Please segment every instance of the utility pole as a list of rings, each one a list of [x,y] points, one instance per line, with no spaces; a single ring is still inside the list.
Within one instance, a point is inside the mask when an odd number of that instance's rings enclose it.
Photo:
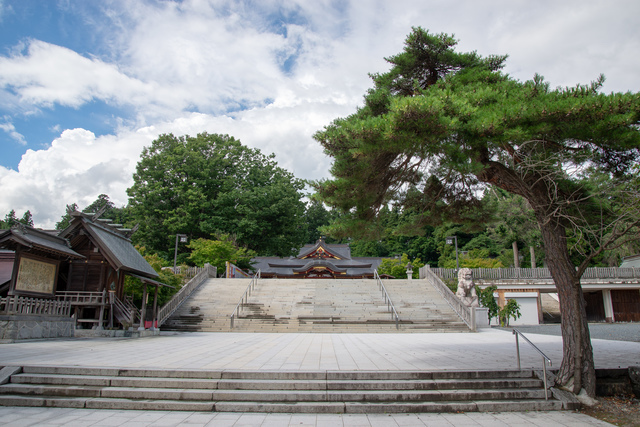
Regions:
[[[176,234],[175,248],[174,255],[174,265],[173,270],[174,274],[176,274],[177,260],[177,256],[178,242],[183,243],[187,243],[188,239],[186,234]]]
[[[456,271],[459,271],[459,260],[458,253],[457,236],[453,235],[455,236],[450,236],[446,237],[446,244],[450,245],[455,243],[456,261]]]

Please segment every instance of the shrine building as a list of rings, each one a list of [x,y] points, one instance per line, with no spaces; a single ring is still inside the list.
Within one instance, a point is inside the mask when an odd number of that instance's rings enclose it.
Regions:
[[[24,315],[38,316],[40,321],[50,315],[51,321],[44,328],[41,323],[36,329],[59,328],[60,317],[72,316],[74,329],[102,329],[121,325],[127,328],[136,323],[145,325],[145,310],[138,309],[124,294],[125,277],[130,276],[140,280],[143,291],[143,301],[147,300],[147,289],[152,290],[151,297],[157,299],[158,287],[165,285],[157,281],[158,274],[133,246],[129,237],[134,230],[125,229],[109,220],[100,218],[101,212],[90,214],[75,211],[71,213],[71,224],[63,231],[44,231],[20,224],[8,230],[0,230],[0,316],[2,321],[12,322],[0,328],[0,340],[31,338],[28,332],[22,332]],[[47,332],[51,336],[68,336],[67,325],[63,329]],[[156,315],[155,303],[152,318]]]
[[[302,247],[297,256],[288,258],[270,257],[257,257],[252,259],[253,268],[261,271],[261,277],[266,278],[338,278],[343,279],[374,278],[374,273],[383,259],[379,257],[351,257],[351,251],[349,246],[345,244],[328,244],[321,238],[314,244],[309,244]]]

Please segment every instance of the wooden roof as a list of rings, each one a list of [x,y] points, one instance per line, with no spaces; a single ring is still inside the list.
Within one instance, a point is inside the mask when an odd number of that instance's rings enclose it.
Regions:
[[[147,278],[158,278],[158,274],[134,247],[131,241],[126,234],[128,230],[117,228],[120,225],[110,225],[108,222],[97,220],[93,214],[87,214],[75,211],[71,214],[73,218],[69,227],[61,232],[59,236],[71,239],[72,246],[76,239],[82,236],[88,236],[92,242],[96,245],[109,263],[116,270],[120,270]]]
[[[354,277],[373,277],[374,271],[381,262],[382,258],[374,257],[358,257],[352,258],[348,245],[340,244],[336,245],[328,244],[322,239],[312,245],[306,245],[299,252],[297,257],[284,258],[272,257],[257,257],[252,259],[253,267],[261,270],[262,277],[296,277],[305,272],[313,270],[326,270],[345,278]]]
[[[21,246],[32,252],[37,251],[43,252],[60,258],[69,259],[82,259],[84,256],[72,250],[69,242],[62,237],[21,224],[10,229],[0,231],[0,247],[15,250],[17,246]]]

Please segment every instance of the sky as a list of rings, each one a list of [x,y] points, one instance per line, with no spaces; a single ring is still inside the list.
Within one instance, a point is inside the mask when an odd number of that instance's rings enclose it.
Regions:
[[[541,73],[552,87],[586,84],[605,74],[604,92],[640,92],[640,3],[636,0],[259,0],[0,0],[0,220],[13,208],[19,217],[29,209],[37,227],[53,228],[70,203],[85,207],[104,193],[119,207],[127,205],[126,189],[132,185],[135,168],[143,148],[161,134],[194,135],[202,132],[227,134],[266,154],[274,153],[279,165],[302,179],[316,180],[330,177],[331,160],[312,136],[335,119],[355,112],[372,81],[367,74],[387,71],[390,65],[383,59],[402,51],[404,39],[415,25],[436,33],[455,34],[460,52],[475,51],[482,55],[509,54],[505,72],[522,81]]]

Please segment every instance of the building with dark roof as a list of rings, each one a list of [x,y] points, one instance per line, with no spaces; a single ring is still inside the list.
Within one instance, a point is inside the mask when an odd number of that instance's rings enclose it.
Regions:
[[[142,280],[144,302],[146,298],[148,285],[155,287],[155,297],[159,286],[166,286],[155,280],[160,276],[134,247],[129,237],[132,231],[101,217],[100,213],[90,214],[75,211],[70,213],[71,219],[70,225],[60,233],[45,231],[22,225],[13,227],[9,230],[0,230],[0,249],[4,249],[0,255],[0,295],[8,298],[31,297],[63,301],[71,304],[78,325],[101,328],[107,320],[112,325],[117,321],[130,327],[138,317],[144,322],[144,313],[125,301],[124,294],[125,276],[132,276]]]
[[[158,274],[139,253],[132,244],[127,234],[127,230],[120,228],[120,224],[113,224],[108,220],[94,219],[92,215],[75,211],[71,214],[72,218],[70,225],[58,235],[62,238],[67,239],[75,250],[84,257],[80,260],[70,260],[68,266],[66,291],[79,291],[98,292],[104,290],[113,291],[121,299],[124,291],[124,279],[127,274],[153,280],[158,278]]]
[[[261,277],[267,278],[374,278],[374,272],[381,263],[382,258],[376,257],[351,257],[351,250],[347,244],[327,244],[322,238],[314,244],[306,245],[301,249],[296,257],[285,258],[273,257],[257,257],[252,259],[253,267],[261,271]]]

